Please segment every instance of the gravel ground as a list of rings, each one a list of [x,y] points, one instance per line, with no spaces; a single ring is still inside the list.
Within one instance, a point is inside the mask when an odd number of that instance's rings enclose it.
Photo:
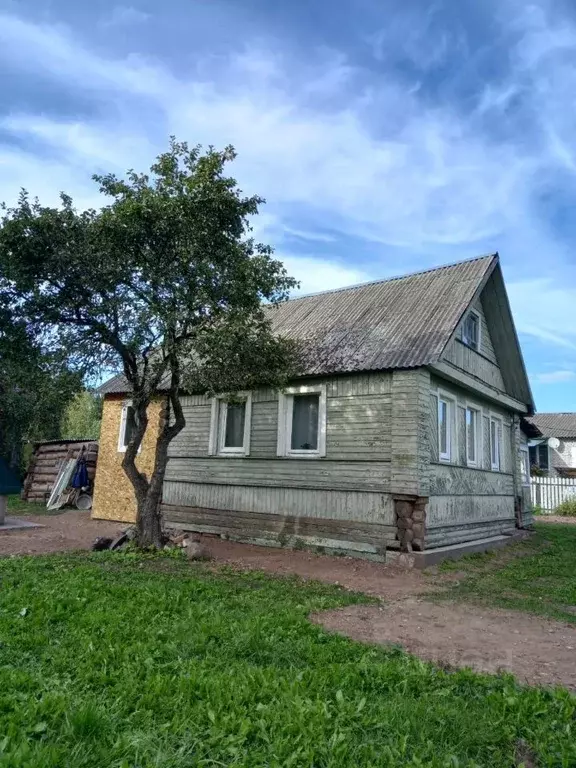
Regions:
[[[29,522],[39,523],[39,528],[0,531],[0,556],[23,554],[41,554],[74,550],[89,549],[94,541],[99,536],[115,536],[124,528],[126,524],[95,520],[91,520],[89,511],[70,510],[57,515],[27,515],[21,518]]]

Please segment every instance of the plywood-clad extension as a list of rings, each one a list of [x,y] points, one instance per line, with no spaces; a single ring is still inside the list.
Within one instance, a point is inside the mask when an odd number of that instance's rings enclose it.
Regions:
[[[136,519],[136,504],[132,486],[121,465],[124,454],[118,450],[118,444],[122,413],[126,396],[119,394],[109,394],[104,399],[101,427],[100,448],[95,481],[92,518],[114,520],[133,523]],[[153,469],[156,441],[158,434],[163,398],[157,397],[148,408],[149,423],[137,461],[138,468],[148,475]]]

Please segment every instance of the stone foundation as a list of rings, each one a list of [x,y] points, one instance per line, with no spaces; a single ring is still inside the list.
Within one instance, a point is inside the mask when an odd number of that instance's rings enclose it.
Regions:
[[[423,551],[425,547],[426,521],[426,505],[429,499],[420,497],[416,497],[412,499],[405,497],[403,498],[394,500],[397,531],[397,538],[400,544],[400,548],[401,552]]]

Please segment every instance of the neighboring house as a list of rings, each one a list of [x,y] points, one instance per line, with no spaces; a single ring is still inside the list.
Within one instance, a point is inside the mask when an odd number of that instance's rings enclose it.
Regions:
[[[182,397],[187,426],[171,444],[162,502],[165,523],[188,530],[212,533],[260,543],[316,546],[381,559],[387,550],[430,550],[447,545],[477,542],[482,546],[497,542],[530,519],[528,478],[521,471],[521,447],[528,439],[520,427],[521,418],[535,411],[497,254],[406,276],[293,299],[273,310],[274,329],[281,334],[302,340],[313,354],[306,374],[281,393],[264,388],[242,394],[234,402],[193,393]],[[134,500],[120,464],[132,417],[125,380],[118,375],[100,388],[105,395],[93,516],[134,520]],[[150,471],[162,400],[160,392],[139,459],[142,470]]]
[[[530,465],[550,476],[576,477],[576,413],[541,413],[527,419],[534,430],[530,441]]]

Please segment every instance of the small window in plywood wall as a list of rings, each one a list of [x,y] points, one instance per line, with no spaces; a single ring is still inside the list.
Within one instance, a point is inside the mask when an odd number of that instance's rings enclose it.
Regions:
[[[118,444],[118,452],[125,452],[128,445],[133,435],[136,426],[135,409],[131,401],[128,401],[123,404],[120,424]]]

